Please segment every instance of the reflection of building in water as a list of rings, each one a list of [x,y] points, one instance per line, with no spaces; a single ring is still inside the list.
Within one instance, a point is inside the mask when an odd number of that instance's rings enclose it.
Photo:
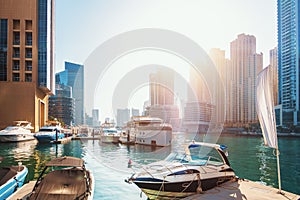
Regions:
[[[179,110],[177,105],[174,104],[174,71],[170,69],[161,69],[154,73],[150,74],[149,78],[150,86],[150,105],[146,109],[145,114],[152,117],[156,117],[161,118],[164,122],[172,124],[173,130],[179,129],[180,125]]]
[[[13,148],[12,152],[13,152],[15,160],[18,162],[18,161],[22,161],[27,160],[33,155],[34,151],[35,148],[37,144],[37,140],[30,140],[32,141],[17,142],[15,148]]]

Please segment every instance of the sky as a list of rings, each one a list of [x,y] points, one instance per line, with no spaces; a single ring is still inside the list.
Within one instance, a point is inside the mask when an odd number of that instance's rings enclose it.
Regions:
[[[76,63],[84,64],[91,53],[99,46],[106,41],[117,35],[125,32],[143,28],[156,28],[165,29],[177,32],[186,36],[194,41],[202,47],[207,52],[212,48],[219,48],[226,51],[226,57],[229,58],[230,42],[236,39],[238,34],[244,33],[256,36],[256,51],[264,53],[264,67],[269,64],[269,50],[274,48],[277,44],[277,25],[276,0],[172,0],[92,0],[85,1],[81,0],[61,0],[56,2],[56,11],[55,22],[56,30],[55,42],[56,72],[64,70],[64,61],[70,61]],[[130,61],[126,61],[129,63],[123,67],[123,71],[119,74],[115,75],[115,79],[122,78],[125,72],[130,70]],[[141,96],[142,94],[138,95],[133,94],[130,96]],[[159,58],[154,63],[159,64]],[[145,64],[150,64],[145,61]],[[93,96],[100,96],[96,94]],[[140,65],[144,64],[139,62]]]

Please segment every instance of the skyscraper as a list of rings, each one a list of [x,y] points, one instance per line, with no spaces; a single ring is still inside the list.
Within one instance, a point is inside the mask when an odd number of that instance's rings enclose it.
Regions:
[[[76,125],[80,125],[84,124],[84,72],[83,65],[73,63],[69,62],[65,62],[65,70],[56,74],[56,81],[58,84],[67,85],[72,87],[72,91],[73,97],[75,100],[75,123]]]
[[[282,105],[283,113],[283,123],[290,123],[294,125],[298,124],[300,120],[299,107],[299,102],[300,98],[299,93],[300,81],[299,83],[300,69],[300,35],[299,31],[300,19],[300,5],[299,0],[277,0],[278,22],[278,92],[278,103]]]
[[[233,95],[231,104],[233,109],[232,112],[232,118],[233,122],[243,126],[249,123],[253,123],[257,122],[255,102],[256,100],[255,96],[256,86],[256,77],[258,73],[262,70],[263,60],[263,54],[256,54],[256,38],[251,35],[240,34],[237,39],[231,42],[230,47],[230,59],[232,74],[232,90],[231,95]]]
[[[270,58],[270,64],[273,70],[273,95],[274,105],[278,105],[278,49],[276,46],[275,48],[270,50],[269,52]]]
[[[1,90],[0,95],[0,120],[0,128],[12,123],[15,120],[28,120],[33,124],[35,132],[41,126],[43,126],[48,118],[48,99],[50,94],[54,93],[54,8],[54,0],[0,0],[0,86]]]

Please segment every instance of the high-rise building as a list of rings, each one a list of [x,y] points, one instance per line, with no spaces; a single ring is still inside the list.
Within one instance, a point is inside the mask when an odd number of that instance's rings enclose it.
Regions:
[[[127,121],[128,122],[130,118],[130,110],[127,108],[123,109],[117,109],[117,126],[121,127],[125,125],[126,125]]]
[[[136,109],[132,108],[131,111],[131,116],[140,116],[139,109]]]
[[[256,54],[256,38],[251,35],[240,34],[237,39],[231,42],[230,47],[230,59],[232,74],[232,90],[231,95],[233,95],[231,105],[236,108],[232,110],[232,117],[233,123],[242,126],[246,125],[250,123],[257,123],[256,110],[256,100],[255,96],[256,86],[256,77],[262,69],[263,61],[263,54]]]
[[[97,127],[100,126],[99,115],[99,110],[97,109],[93,109],[92,112],[93,123],[93,127]]]
[[[54,80],[54,0],[0,0],[0,86],[1,90],[0,95],[0,120],[0,128],[9,125],[15,120],[27,120],[31,122],[36,132],[48,119],[48,97],[55,91]]]
[[[72,99],[72,88],[69,86],[56,84],[56,91],[55,95],[50,97],[49,100],[49,116],[55,118],[56,118],[60,121],[64,122],[65,125],[71,125],[74,123],[75,107],[75,101],[73,97]]]
[[[174,103],[174,73],[172,70],[166,69],[162,69],[160,70],[159,70],[155,73],[150,74],[150,104],[153,105],[173,105]]]
[[[72,87],[72,91],[73,97],[75,100],[75,123],[76,125],[80,125],[84,124],[84,72],[83,65],[73,63],[69,62],[65,62],[65,70],[56,74],[56,81],[58,84],[67,85]]]
[[[300,27],[300,5],[299,0],[277,0],[278,22],[278,98],[279,102],[278,103],[282,105],[283,113],[283,123],[290,123],[294,125],[299,124],[300,118],[300,114],[299,109],[300,105],[300,94],[299,96],[300,83],[299,78],[300,80],[300,35],[299,31]]]

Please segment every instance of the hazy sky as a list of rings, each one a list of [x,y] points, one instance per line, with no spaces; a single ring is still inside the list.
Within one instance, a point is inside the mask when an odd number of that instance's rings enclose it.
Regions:
[[[230,42],[237,38],[238,34],[242,33],[254,35],[256,38],[257,53],[264,53],[264,67],[269,64],[269,50],[275,47],[277,43],[277,37],[276,0],[150,0],[90,0],[86,1],[80,0],[60,0],[56,2],[56,70],[60,71],[64,69],[64,61],[69,61],[83,64],[89,55],[101,44],[116,35],[129,31],[142,28],[158,28],[171,30],[184,35],[193,40],[208,52],[212,48],[219,48],[226,51],[226,57],[229,57]],[[123,71],[119,77],[113,77],[117,79],[120,78],[126,74],[126,67],[123,63]],[[104,108],[99,108],[101,114]],[[144,64],[139,61],[139,65]],[[138,96],[134,94],[131,96]]]

